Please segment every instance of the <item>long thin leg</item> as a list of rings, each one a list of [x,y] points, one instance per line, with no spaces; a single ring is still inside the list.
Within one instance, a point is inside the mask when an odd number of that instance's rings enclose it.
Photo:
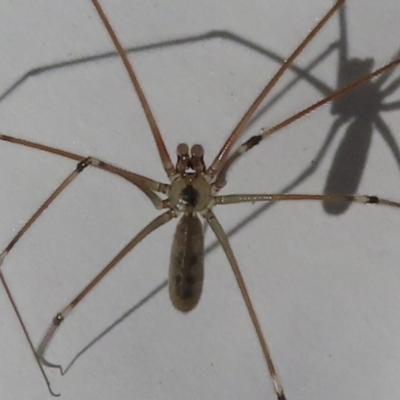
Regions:
[[[56,189],[45,201],[24,225],[12,239],[0,255],[0,267],[9,252],[32,225],[39,217],[50,205],[83,170],[90,165],[94,165],[97,164],[98,160],[88,157],[78,163],[75,169]],[[137,185],[149,198],[157,209],[163,208],[164,202],[153,192],[146,187]]]
[[[0,267],[9,252],[32,225],[38,218],[49,206],[59,195],[86,167],[90,165],[90,159],[85,159],[78,163],[75,169],[57,188],[45,201],[39,208],[23,226],[13,238],[0,255]]]
[[[359,87],[363,84],[370,81],[375,77],[380,75],[385,72],[392,70],[396,66],[400,65],[400,58],[396,59],[388,64],[353,82],[338,90],[321,100],[316,102],[310,106],[297,113],[272,127],[268,129],[262,129],[261,140],[268,136],[272,135],[278,131],[294,122],[318,108],[327,103]]]
[[[330,130],[321,147],[317,153],[311,165],[303,170],[300,174],[285,187],[285,192],[293,190],[297,186],[314,173],[318,168],[325,155],[328,150],[330,145],[341,127],[345,121],[344,119],[338,118],[333,124]],[[236,159],[229,159],[224,165],[220,171],[218,175],[216,180],[213,185],[215,190],[219,191],[223,187],[225,186],[226,182],[227,173],[232,163]]]
[[[80,350],[72,359],[69,363],[61,372],[63,374],[67,374],[67,373],[81,356],[89,350],[93,346],[113,330],[132,314],[144,305],[155,296],[159,293],[163,291],[168,285],[168,281],[164,280],[134,305],[120,315],[117,319],[104,329],[95,337]]]
[[[295,86],[298,82],[305,81],[310,83],[314,88],[320,92],[325,96],[333,92],[334,89],[327,86],[323,86],[318,84],[312,80],[308,80],[299,74],[291,80],[275,95],[270,99],[256,112],[248,123],[246,128],[250,128],[255,121],[256,121],[269,111],[272,107],[275,104],[283,97],[288,93],[291,88]],[[337,43],[333,43],[327,47],[327,49],[318,56],[302,69],[302,73],[307,74],[310,76],[309,72],[321,62],[329,56],[337,47]]]
[[[249,295],[241,272],[230,245],[226,235],[222,227],[212,211],[208,210],[204,216],[210,225],[222,247],[228,259],[236,279],[245,303],[254,327],[260,344],[273,382],[275,391],[277,395],[278,400],[285,400],[285,397],[282,385],[281,385],[266,341]]]
[[[237,148],[237,149],[224,163],[218,175],[214,184],[214,189],[219,190],[223,185],[225,176],[228,170],[237,159],[266,138],[280,131],[284,128],[320,107],[344,94],[356,89],[356,88],[387,71],[392,69],[400,64],[400,58],[399,58],[363,77],[338,90],[319,101],[316,102],[310,106],[296,113],[290,117],[270,128],[263,128],[260,134],[252,137]]]
[[[20,239],[39,217],[50,205],[83,170],[90,165],[100,168],[104,170],[118,175],[126,179],[140,189],[152,202],[157,209],[163,208],[163,201],[153,191],[165,192],[168,186],[130,172],[118,168],[91,157],[84,158],[78,155],[54,148],[3,135],[0,134],[0,140],[22,145],[66,157],[75,160],[80,160],[75,169],[56,189],[45,201],[23,226],[6,247],[0,255],[0,279],[4,287],[31,349],[39,365],[40,369],[50,393],[55,396],[60,396],[51,390],[49,381],[38,358],[24,322],[9,289],[8,285],[1,271],[1,265],[7,255]]]
[[[76,168],[58,187],[23,226],[10,242],[5,249],[0,255],[0,267],[9,252],[15,245],[23,235],[44,211],[58,196],[78,175],[81,172],[91,163],[90,159],[85,159],[78,163]],[[9,299],[31,349],[38,364],[49,391],[53,396],[57,396],[61,395],[53,392],[51,388],[50,383],[36,354],[33,344],[21,315],[15,302],[4,276],[3,275],[0,268],[0,279],[5,289]]]
[[[275,391],[279,400],[285,400],[285,396],[274,366],[271,355],[253,306],[240,270],[225,233],[212,211],[209,209],[205,217],[216,235],[227,256],[233,271],[255,329],[267,363],[270,374],[274,384]],[[354,195],[321,195],[299,194],[244,194],[238,195],[215,196],[214,200],[216,205],[221,204],[231,204],[247,202],[273,201],[290,200],[294,201],[299,200],[312,200],[340,202],[353,202],[365,204],[380,204],[396,208],[400,208],[400,202],[395,202],[387,199],[379,198],[376,196]]]
[[[56,393],[52,390],[50,382],[47,376],[39,359],[36,355],[35,349],[32,341],[27,330],[24,322],[18,308],[16,304],[6,281],[0,269],[0,279],[5,289],[7,295],[12,305],[14,311],[16,315],[23,330],[25,336],[29,344],[31,350],[37,363],[42,375],[44,380],[51,395],[56,397],[60,396],[60,393]]]
[[[38,348],[37,353],[37,357],[47,366],[58,368],[63,373],[61,366],[49,363],[44,358],[44,354],[57,329],[78,303],[94,288],[111,269],[129,253],[132,249],[152,232],[168,222],[174,217],[176,216],[174,210],[169,210],[153,220],[138,233],[95,277],[66,307],[53,318],[52,322]]]
[[[117,51],[121,58],[140,101],[155,140],[162,164],[169,178],[176,174],[175,168],[172,163],[164,142],[149,105],[132,66],[129,61],[125,51],[119,41],[111,25],[102,8],[97,0],[91,0],[98,13]]]
[[[43,151],[49,153],[57,155],[80,162],[82,160],[87,159],[91,160],[90,164],[95,167],[119,176],[127,180],[136,186],[146,194],[154,204],[154,202],[147,192],[152,191],[163,193],[167,193],[169,185],[158,182],[151,179],[124,169],[117,167],[93,157],[87,157],[59,149],[23,139],[18,138],[6,135],[0,133],[0,140],[3,141]]]
[[[295,59],[303,50],[325,24],[344,3],[345,0],[338,0],[335,4],[310,32],[295,50],[292,54],[282,65],[274,76],[253,103],[232,132],[224,144],[216,157],[206,172],[210,177],[214,177],[218,172],[222,165],[222,163],[228,155],[230,150],[235,143],[250,119],[256,110],[270,91],[272,89],[283,74],[291,65]]]
[[[263,194],[235,194],[231,195],[217,196],[214,199],[215,204],[224,205],[248,202],[255,203],[253,202],[277,201],[291,201],[308,200],[315,201],[338,202],[352,202],[366,204],[378,204],[398,208],[400,208],[400,202],[397,202],[375,196],[363,195],[330,194]]]
[[[386,81],[392,76],[393,72],[394,71],[388,71],[388,72],[384,74],[376,80],[376,85],[380,87],[385,84]],[[398,50],[391,59],[392,61],[400,57],[400,50]]]

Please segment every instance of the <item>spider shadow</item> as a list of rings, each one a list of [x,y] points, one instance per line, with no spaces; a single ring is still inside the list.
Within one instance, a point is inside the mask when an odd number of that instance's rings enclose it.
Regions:
[[[372,81],[367,82],[360,87],[334,100],[331,105],[331,113],[334,117],[334,121],[316,156],[311,165],[302,171],[288,186],[291,190],[302,183],[317,171],[325,157],[328,150],[342,127],[346,127],[336,152],[328,174],[323,192],[325,194],[343,194],[352,195],[356,194],[365,168],[374,129],[383,137],[400,170],[400,153],[399,146],[394,135],[380,114],[386,112],[400,110],[400,100],[388,102],[384,102],[384,99],[392,95],[400,86],[400,76],[384,86],[394,72],[393,68]],[[362,59],[348,57],[348,42],[346,9],[344,5],[339,11],[339,24],[340,38],[338,42],[338,59],[337,88],[327,90],[315,87],[325,97],[373,71],[374,60],[370,58]],[[350,207],[351,202],[323,202],[324,210],[331,215],[341,215]],[[264,113],[268,103],[254,116],[257,118]],[[394,60],[400,57],[400,50],[391,58]]]

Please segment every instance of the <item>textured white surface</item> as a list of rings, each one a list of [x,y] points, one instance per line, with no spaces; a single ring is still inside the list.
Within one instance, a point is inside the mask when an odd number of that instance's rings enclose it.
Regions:
[[[390,399],[400,391],[400,249],[399,244],[400,212],[382,207],[353,205],[344,215],[329,216],[319,204],[276,204],[251,219],[259,209],[257,205],[227,206],[215,210],[227,232],[249,218],[230,238],[245,277],[289,400]],[[297,1],[102,1],[124,47],[131,48],[188,38],[187,43],[142,50],[130,55],[172,156],[178,142],[203,143],[209,163],[235,124],[280,64],[270,58],[270,54],[284,60],[331,5],[331,1],[309,0]],[[0,102],[0,132],[87,155],[91,155],[156,179],[166,181],[141,109],[118,58],[99,56],[115,51],[89,0],[49,1],[3,0],[0,9],[0,94],[9,93]],[[153,296],[83,353],[63,378],[49,370],[52,385],[65,400],[114,399],[276,399],[253,329],[223,252],[218,246],[207,254],[205,289],[199,306],[188,316],[177,313],[171,306],[165,288]],[[37,344],[55,313],[65,306],[128,240],[157,213],[140,192],[119,179],[91,168],[82,174],[29,231],[4,261],[4,272],[33,339]],[[65,322],[48,351],[48,359],[66,365],[109,326],[166,280],[174,221],[146,239],[98,286]],[[326,106],[257,147],[232,169],[225,192],[279,192],[309,166],[336,118]],[[76,164],[72,161],[0,142],[1,183],[0,208],[0,248],[4,248],[17,231]],[[347,12],[349,57],[374,58],[376,68],[385,64],[398,50],[400,3],[396,0],[373,2],[351,0]],[[50,398],[3,290],[0,287],[0,387],[2,400]],[[379,133],[375,130],[359,193],[384,195],[400,201],[399,166]],[[303,77],[269,112],[259,117],[245,133],[251,135],[321,98],[323,94]],[[302,69],[341,36],[337,15],[295,63]],[[344,131],[343,127],[315,174],[294,190],[299,193],[320,193]],[[333,89],[336,83],[338,54],[336,50],[309,74]],[[381,114],[394,137],[398,137],[399,110]],[[275,90],[276,94],[296,75],[289,71]],[[211,230],[207,230],[207,244],[215,243]],[[213,31],[208,39],[193,40]],[[390,99],[400,100],[399,90]],[[398,69],[390,80],[400,77]]]

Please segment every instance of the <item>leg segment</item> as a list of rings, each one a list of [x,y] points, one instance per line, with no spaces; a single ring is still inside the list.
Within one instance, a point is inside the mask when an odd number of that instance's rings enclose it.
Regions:
[[[148,194],[149,191],[153,191],[163,193],[167,192],[169,185],[158,182],[138,174],[128,171],[92,157],[87,157],[83,156],[56,148],[44,145],[34,142],[6,135],[0,133],[0,140],[7,142],[24,146],[60,156],[77,161],[90,160],[90,164],[95,167],[119,176],[127,180],[136,186],[146,194],[157,208],[159,208],[157,205]]]
[[[215,205],[220,204],[222,205],[249,202],[256,203],[254,202],[283,201],[287,201],[310,200],[315,201],[338,202],[352,202],[366,204],[379,204],[397,208],[400,208],[400,202],[397,202],[375,196],[361,195],[331,194],[322,195],[308,194],[238,194],[234,195],[215,196]]]
[[[338,98],[346,93],[350,92],[383,73],[391,70],[400,64],[400,58],[397,59],[365,76],[351,83],[327,96],[321,100],[316,102],[310,106],[296,113],[290,117],[270,128],[263,128],[259,135],[255,135],[238,147],[236,151],[224,162],[229,166],[224,169],[224,174],[226,174],[227,169],[232,165],[234,161],[266,138],[277,132],[315,110],[333,100]],[[218,169],[221,170],[223,166]]]
[[[318,23],[315,27],[306,37],[287,60],[282,65],[274,76],[253,103],[232,132],[214,160],[206,172],[210,177],[214,177],[218,172],[232,147],[235,143],[250,119],[270,91],[272,89],[283,74],[291,65],[295,59],[315,36],[326,23],[343,4],[344,4],[345,0],[338,0],[328,12]]]
[[[163,208],[163,201],[152,191],[154,186],[151,182],[141,181],[136,179],[139,176],[135,176],[135,182],[133,182],[129,172],[125,176],[125,171],[116,169],[112,166],[104,163],[92,157],[87,157],[89,158],[82,159],[77,165],[75,169],[58,187],[23,226],[10,242],[0,255],[0,268],[4,259],[9,252],[15,245],[23,235],[49,206],[84,169],[90,165],[97,166],[103,165],[102,167],[112,173],[116,173],[133,183],[149,198],[157,209]]]
[[[169,210],[153,220],[138,233],[97,275],[75,298],[72,302],[54,317],[50,326],[47,331],[38,348],[36,353],[38,358],[45,365],[57,368],[62,372],[61,366],[47,362],[44,358],[44,354],[57,329],[74,308],[102,279],[111,269],[129,253],[132,249],[152,232],[168,222],[175,216],[175,211]]]
[[[4,250],[0,255],[0,267],[5,257],[9,252],[15,245],[24,234],[32,225],[39,217],[59,195],[78,175],[81,172],[88,166],[91,164],[91,160],[88,158],[78,163],[75,169],[57,188],[49,197],[39,208],[23,226],[10,242]]]
[[[52,389],[48,378],[39,359],[39,358],[36,354],[34,346],[25,325],[17,306],[11,293],[7,283],[0,269],[0,279],[6,291],[8,297],[12,305],[14,311],[16,315],[23,330],[25,336],[29,344],[31,350],[34,355],[37,364],[40,370],[49,391],[52,396],[59,397],[61,393],[55,393]]]
[[[121,58],[140,101],[155,140],[162,164],[168,176],[171,177],[176,174],[176,172],[169,155],[164,142],[149,105],[132,66],[129,61],[125,51],[119,41],[115,33],[102,8],[97,0],[91,0],[102,21],[109,35],[112,40],[117,51]]]
[[[249,295],[243,278],[241,272],[226,235],[222,227],[211,210],[208,210],[204,216],[210,225],[222,247],[228,259],[236,279],[249,314],[256,332],[260,344],[273,382],[274,387],[278,400],[284,400],[286,399],[272,360],[271,354],[266,341],[256,314]]]

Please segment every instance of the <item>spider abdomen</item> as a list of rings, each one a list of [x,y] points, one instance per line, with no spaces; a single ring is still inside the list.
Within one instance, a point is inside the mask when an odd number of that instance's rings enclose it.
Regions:
[[[203,283],[204,271],[204,247],[203,230],[202,225],[198,217],[195,213],[188,213],[183,215],[177,225],[172,246],[169,273],[169,292],[171,301],[175,308],[182,312],[190,312],[197,304],[201,296]]]

